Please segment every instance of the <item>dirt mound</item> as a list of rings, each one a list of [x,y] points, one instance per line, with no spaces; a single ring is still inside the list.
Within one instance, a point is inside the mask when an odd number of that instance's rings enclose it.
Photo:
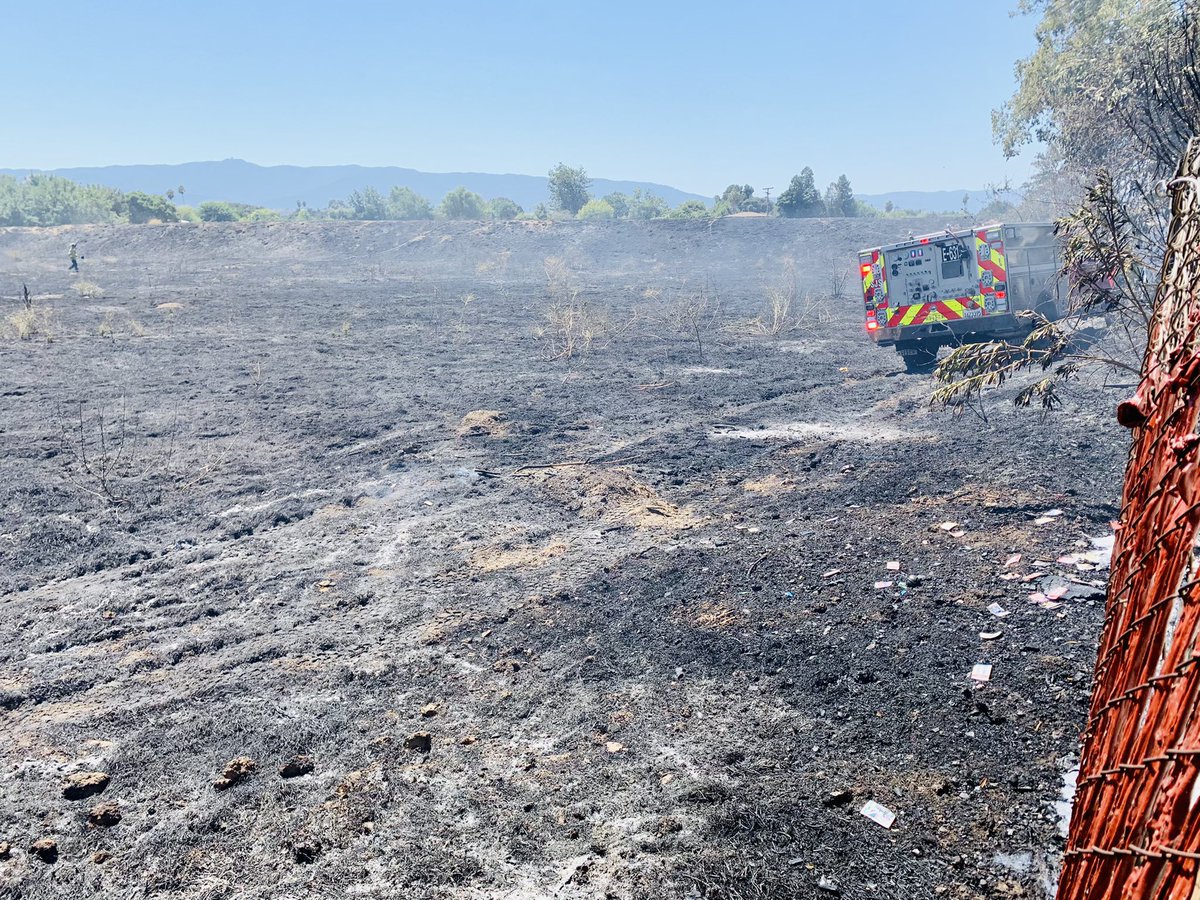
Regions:
[[[700,524],[701,520],[693,511],[668,501],[652,488],[637,480],[630,469],[623,467],[601,468],[585,465],[549,468],[539,478],[542,489],[568,509],[585,518],[602,521],[614,527],[628,526],[638,528],[687,529]]]

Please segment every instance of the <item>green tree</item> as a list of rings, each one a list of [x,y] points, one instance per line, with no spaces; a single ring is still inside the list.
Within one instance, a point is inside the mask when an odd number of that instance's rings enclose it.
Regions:
[[[350,217],[356,220],[371,221],[383,220],[389,218],[388,203],[379,191],[369,186],[360,191],[353,191],[348,199],[348,204],[352,212]]]
[[[1020,0],[1021,12],[1041,15],[1034,34],[1038,43],[1033,54],[1017,64],[1018,87],[1012,98],[992,115],[995,136],[1009,156],[1031,141],[1043,141],[1053,150],[1041,162],[1088,176],[1101,167],[1145,180],[1169,175],[1180,156],[1187,138],[1200,132],[1200,48],[1200,7],[1191,0]]]
[[[800,174],[792,178],[788,188],[778,198],[776,204],[782,216],[791,218],[820,216],[825,212],[824,203],[818,190],[815,186],[815,177],[811,168],[805,167]]]
[[[846,175],[842,174],[835,182],[831,183],[827,191],[825,201],[826,211],[829,216],[839,216],[852,217],[858,214],[857,206],[851,185]]]
[[[571,168],[560,162],[557,166],[550,170],[548,187],[552,205],[573,215],[578,213],[590,198],[591,182],[583,168]]]
[[[344,220],[353,218],[353,210],[345,201],[338,199],[334,199],[329,201],[325,209],[325,214],[329,219],[338,220]]]
[[[743,212],[752,212],[756,213],[767,214],[771,212],[771,208],[765,197],[750,196],[742,201],[738,211]]]
[[[615,211],[612,205],[604,199],[592,199],[585,203],[577,214],[577,218],[587,220],[610,220],[615,218]]]
[[[673,219],[692,219],[709,218],[711,212],[703,201],[693,199],[685,201],[678,206],[668,212],[667,217]]]
[[[651,193],[644,192],[639,188],[634,190],[630,205],[630,217],[635,219],[646,220],[665,217],[669,211],[665,200]]]
[[[236,221],[238,217],[237,211],[232,204],[222,201],[205,201],[198,206],[198,213],[203,222],[223,222]]]
[[[511,220],[517,218],[523,211],[521,206],[509,198],[499,197],[487,201],[486,211],[489,218],[499,220]]]
[[[615,218],[629,218],[631,207],[631,202],[629,197],[623,193],[619,192],[613,192],[601,198],[613,208]]]
[[[1010,203],[999,198],[995,198],[979,210],[976,217],[980,222],[1003,221],[1012,221],[1019,218],[1019,211]]]
[[[135,191],[128,194],[126,198],[129,221],[134,224],[144,224],[156,220],[162,222],[178,222],[178,214],[174,205],[164,197]]]
[[[481,196],[460,186],[446,194],[439,207],[439,214],[445,218],[456,219],[481,219],[485,218],[486,203]]]
[[[747,184],[742,185],[730,184],[716,200],[725,202],[733,212],[743,211],[743,204],[750,200],[754,194],[754,188]]]
[[[433,218],[433,208],[428,200],[407,187],[396,186],[391,189],[387,203],[387,210],[388,218],[400,220],[425,220]]]
[[[103,223],[120,221],[129,215],[125,196],[115,189],[92,185],[80,185],[67,179],[54,176],[34,174],[22,179],[0,175],[0,225],[23,226],[50,226],[66,224]]]

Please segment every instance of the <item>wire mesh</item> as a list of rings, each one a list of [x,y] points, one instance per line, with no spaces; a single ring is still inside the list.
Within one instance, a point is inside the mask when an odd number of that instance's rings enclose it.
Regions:
[[[1078,786],[1058,894],[1059,900],[1122,898],[1140,900],[1193,900],[1200,897],[1197,875],[1200,870],[1200,589],[1195,550],[1200,517],[1200,437],[1196,430],[1200,393],[1200,140],[1192,140],[1168,189],[1172,196],[1172,218],[1138,392],[1118,407],[1118,421],[1133,429],[1090,710],[1084,735]]]

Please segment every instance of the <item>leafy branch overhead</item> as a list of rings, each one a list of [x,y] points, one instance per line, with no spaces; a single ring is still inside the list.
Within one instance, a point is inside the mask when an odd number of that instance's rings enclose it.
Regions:
[[[1032,140],[1046,143],[1027,191],[1026,205],[1054,214],[1062,249],[1061,277],[1070,284],[1065,315],[1056,322],[1041,321],[1020,344],[977,344],[957,348],[938,366],[934,404],[971,409],[986,389],[1000,386],[1022,372],[1039,371],[1042,377],[1021,389],[1013,399],[1020,405],[1057,406],[1061,384],[1087,366],[1137,376],[1166,240],[1167,204],[1159,184],[1174,168],[1190,136],[1200,132],[1200,7],[1194,2],[1114,0],[1022,0],[1022,12],[1041,14],[1035,53],[1018,64],[1019,87],[1012,99],[992,116],[996,139],[1010,155]]]

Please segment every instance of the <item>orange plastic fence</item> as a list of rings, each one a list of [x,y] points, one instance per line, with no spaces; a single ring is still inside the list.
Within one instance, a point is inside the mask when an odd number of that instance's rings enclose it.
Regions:
[[[1200,141],[1193,139],[1169,188],[1172,193],[1172,220],[1138,393],[1118,408],[1118,419],[1133,431],[1090,711],[1084,736],[1078,787],[1058,895],[1059,900],[1112,898],[1170,900],[1199,899],[1200,845],[1200,590],[1195,549],[1200,517],[1200,438],[1196,430],[1200,399]]]

